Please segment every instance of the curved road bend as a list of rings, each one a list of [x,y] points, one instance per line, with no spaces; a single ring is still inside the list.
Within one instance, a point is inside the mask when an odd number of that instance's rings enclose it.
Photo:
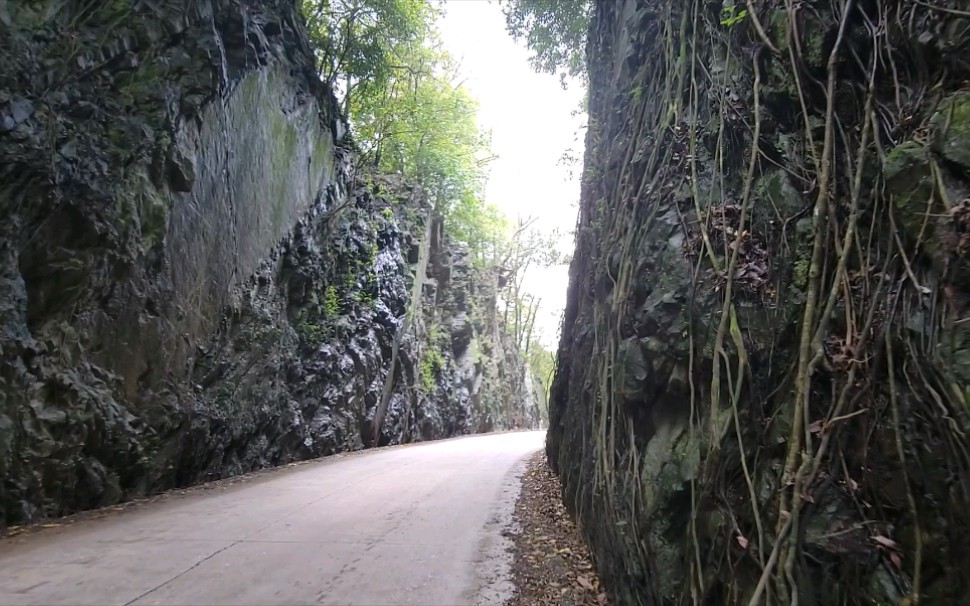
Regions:
[[[510,585],[501,573],[505,564],[502,530],[509,522],[524,458],[542,447],[543,432],[497,434],[366,452],[279,470],[230,486],[170,497],[126,511],[0,542],[0,604],[73,605],[349,605],[449,605],[501,604]]]

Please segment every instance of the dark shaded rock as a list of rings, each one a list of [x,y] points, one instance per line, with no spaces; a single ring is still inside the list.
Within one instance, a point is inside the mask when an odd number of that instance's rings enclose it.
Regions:
[[[9,102],[5,110],[0,113],[0,124],[3,130],[8,131],[12,130],[16,127],[24,122],[33,115],[34,111],[33,105],[29,100],[23,99],[14,99]]]
[[[562,479],[565,506],[579,519],[602,577],[619,604],[952,604],[970,602],[970,580],[965,573],[970,527],[962,514],[970,505],[970,387],[967,363],[970,303],[970,162],[967,133],[970,21],[950,0],[912,4],[902,2],[724,3],[659,0],[596,0],[588,39],[589,127],[576,244],[550,405],[547,457]]]
[[[175,191],[182,192],[191,192],[196,179],[195,164],[194,158],[187,155],[177,146],[173,146],[170,152],[170,157],[168,162],[169,170],[169,180],[172,187]]]
[[[520,378],[524,366],[492,322],[469,337],[465,315],[494,316],[494,288],[490,275],[467,266],[466,253],[438,229],[432,243],[429,210],[419,194],[394,178],[354,176],[351,151],[338,145],[346,128],[332,93],[319,80],[294,2],[162,0],[154,3],[90,2],[40,3],[13,6],[0,46],[0,263],[0,526],[66,513],[288,462],[371,446],[445,437],[476,431],[533,426],[539,417]],[[420,297],[431,257],[450,269],[431,297]],[[451,349],[453,326],[459,342],[483,342],[501,362]],[[77,43],[68,62],[61,41]]]

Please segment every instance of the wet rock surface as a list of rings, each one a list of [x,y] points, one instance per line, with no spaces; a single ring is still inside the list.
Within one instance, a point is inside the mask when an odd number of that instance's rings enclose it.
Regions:
[[[352,148],[333,96],[320,82],[293,2],[164,1],[147,3],[38,2],[6,8],[0,45],[0,315],[0,525],[103,506],[151,493],[335,452],[496,429],[532,426],[538,417],[525,386],[521,362],[499,335],[494,321],[497,278],[471,264],[462,248],[451,242],[418,193],[394,179],[354,172]]]

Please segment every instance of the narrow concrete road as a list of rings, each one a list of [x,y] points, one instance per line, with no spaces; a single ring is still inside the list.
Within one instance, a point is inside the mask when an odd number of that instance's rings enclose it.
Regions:
[[[73,605],[340,605],[447,605],[502,604],[509,584],[503,573],[505,565],[503,529],[510,521],[524,457],[542,447],[543,432],[497,434],[367,452],[280,470],[231,486],[195,491],[124,511],[0,542],[0,604]]]

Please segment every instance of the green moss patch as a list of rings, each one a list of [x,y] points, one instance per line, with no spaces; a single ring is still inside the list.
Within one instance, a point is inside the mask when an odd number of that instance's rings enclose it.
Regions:
[[[934,195],[934,190],[930,151],[924,144],[916,141],[910,141],[897,146],[888,153],[883,164],[883,170],[889,192],[893,195],[896,218],[899,228],[907,235],[914,238],[922,231],[927,211]]]
[[[970,92],[961,91],[946,98],[931,119],[931,126],[933,133],[933,141],[935,150],[947,159],[964,167],[970,169]]]

